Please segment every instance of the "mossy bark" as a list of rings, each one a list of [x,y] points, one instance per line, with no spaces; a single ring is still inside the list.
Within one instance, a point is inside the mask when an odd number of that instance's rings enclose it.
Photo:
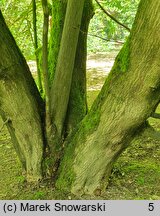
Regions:
[[[86,71],[87,51],[87,36],[89,23],[91,18],[92,18],[94,11],[92,3],[92,0],[85,0],[82,18],[80,30],[77,47],[73,73],[72,80],[71,89],[68,106],[66,119],[65,124],[66,125],[65,132],[68,134],[75,128],[84,117],[87,113],[88,108],[87,107],[87,100],[86,79]]]
[[[49,45],[49,57],[48,55],[49,63],[49,77],[50,87],[55,75],[55,71],[57,63],[58,56],[60,45],[62,34],[64,22],[66,10],[68,0],[53,0],[52,3],[52,9],[51,28]]]
[[[160,0],[148,0],[146,1],[141,1],[133,27],[131,34],[126,43],[118,55],[114,65],[101,91],[88,114],[81,123],[80,127],[68,141],[64,152],[64,156],[59,169],[59,176],[56,183],[57,188],[69,190],[75,194],[92,194],[99,190],[105,191],[113,164],[123,151],[130,143],[134,137],[139,131],[144,123],[156,107],[160,100],[160,75],[159,71],[160,41]]]
[[[80,30],[78,41],[73,73],[71,89],[67,111],[67,116],[66,116],[64,132],[66,136],[83,118],[86,115],[87,111],[86,88],[86,66],[87,44],[87,36],[89,21],[93,15],[93,11],[92,0],[85,0]],[[64,22],[67,4],[67,0],[60,1],[54,1],[53,5],[52,14],[52,25],[50,41],[49,58],[50,81],[51,82],[53,81],[57,62],[61,39]]]
[[[27,172],[27,176],[28,180],[37,180],[42,177],[42,171],[41,167],[43,151],[43,130],[42,126],[43,118],[43,103],[41,99],[38,91],[25,60],[17,46],[6,24],[0,11],[0,113],[4,121],[9,118],[7,125],[9,131],[16,150],[21,161],[23,165]]]

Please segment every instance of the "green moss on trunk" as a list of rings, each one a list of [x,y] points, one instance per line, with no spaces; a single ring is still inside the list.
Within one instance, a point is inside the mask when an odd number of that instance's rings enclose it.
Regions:
[[[92,0],[85,0],[85,1],[82,18],[80,30],[77,47],[75,60],[73,73],[71,89],[69,101],[66,118],[65,125],[65,133],[70,133],[79,123],[84,117],[87,113],[88,109],[87,105],[86,78],[86,70],[87,50],[87,37],[89,22],[93,15],[93,9]]]
[[[160,82],[159,63],[160,49],[156,48],[160,46],[160,40],[159,36],[160,32],[160,2],[157,0],[154,1],[148,0],[147,3],[143,1],[140,5],[135,23],[131,35],[117,57],[114,65],[100,93],[92,106],[90,111],[81,123],[75,134],[67,143],[65,148],[64,155],[60,168],[59,176],[56,184],[59,189],[70,189],[72,193],[80,195],[85,193],[92,194],[99,190],[105,191],[113,164],[139,131],[144,123],[155,109],[160,100]],[[143,36],[146,36],[145,41]],[[148,22],[145,21],[147,17]]]
[[[53,0],[52,3],[52,9],[51,28],[49,45],[49,66],[49,75],[50,87],[54,78],[57,61],[60,45],[60,44],[62,33],[64,22],[66,10],[67,4],[67,0],[61,0],[63,1],[57,0]]]

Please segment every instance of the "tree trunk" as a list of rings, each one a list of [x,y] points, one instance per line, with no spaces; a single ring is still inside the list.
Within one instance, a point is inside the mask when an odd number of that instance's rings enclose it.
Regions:
[[[127,41],[117,57],[114,65],[98,97],[92,106],[91,110],[82,122],[78,130],[68,140],[65,145],[64,156],[59,169],[59,176],[55,185],[61,189],[71,190],[75,194],[92,194],[99,190],[105,190],[111,171],[113,164],[122,152],[129,144],[134,137],[140,130],[143,124],[156,107],[160,100],[160,74],[159,70],[160,42],[160,0],[148,0],[141,1],[131,33]]]
[[[105,190],[112,167],[112,165],[122,152],[129,144],[146,120],[155,109],[160,100],[160,75],[159,71],[160,41],[160,0],[147,0],[141,1],[134,25],[129,38],[117,57],[114,65],[98,97],[94,103],[90,111],[78,127],[67,140],[65,144],[64,154],[58,172],[58,177],[56,182],[56,186],[61,189],[66,189],[76,194],[81,194],[86,193],[91,194],[96,192],[96,190]],[[7,125],[17,152],[22,163],[27,172],[28,179],[36,180],[41,178],[41,167],[43,152],[43,146],[45,142],[44,135],[44,109],[43,104],[31,74],[25,61],[5,23],[1,13],[0,14],[0,106],[0,113],[4,121]],[[52,92],[52,110],[53,118],[60,136],[67,111],[74,62],[78,40],[80,23],[83,6],[83,1],[69,0],[66,25],[62,39],[56,75]]]
[[[48,36],[49,18],[49,14],[48,1],[46,0],[42,0],[43,14],[44,17],[43,22],[43,37],[42,39],[43,43],[42,50],[42,69],[44,81],[45,102],[45,131],[47,143],[48,146],[52,147],[52,141],[51,136],[52,138],[52,132],[51,115],[50,93],[49,80],[48,62]]]
[[[62,34],[64,22],[66,10],[68,0],[52,0],[52,12],[51,25],[51,29],[49,45],[49,57],[48,55],[49,63],[49,77],[50,87],[52,83],[55,75],[55,73],[57,62],[60,45]]]
[[[87,36],[89,21],[93,15],[93,11],[92,0],[85,0],[80,30],[77,47],[72,80],[71,90],[70,94],[65,123],[65,127],[64,132],[65,136],[69,134],[75,126],[77,126],[79,122],[83,119],[87,112],[86,88],[86,66],[87,44]],[[50,82],[52,82],[54,78],[57,61],[62,33],[65,16],[67,3],[67,0],[61,1],[57,0],[53,2],[52,18],[51,25],[52,25],[51,32],[50,42],[49,57]]]
[[[79,33],[82,15],[84,3],[84,0],[79,1],[73,0],[69,0],[67,5],[66,16],[65,20],[64,25],[59,53],[57,64],[56,71],[51,90],[51,106],[52,120],[56,127],[56,137],[61,138],[62,133],[68,105],[69,98],[73,71],[76,51]]]
[[[76,55],[74,65],[74,67],[72,79],[71,90],[69,100],[65,124],[66,126],[65,131],[68,135],[75,128],[84,117],[87,113],[88,108],[87,107],[87,100],[86,79],[86,71],[87,51],[87,36],[89,23],[91,18],[92,18],[94,10],[93,9],[92,0],[85,0],[82,18],[80,30],[77,47],[76,51]]]
[[[40,65],[39,59],[37,51],[38,47],[38,42],[37,27],[37,13],[36,0],[32,0],[33,19],[33,25],[34,41],[34,47],[35,51],[36,63],[37,71],[38,83],[38,87],[41,94],[43,93],[42,82],[41,76]]]
[[[9,30],[6,25],[3,17],[0,11],[0,113],[3,120],[9,119],[7,126],[11,136],[14,145],[20,159],[23,165],[27,172],[27,176],[28,180],[38,180],[42,175],[42,171],[41,167],[43,151],[43,135],[42,130],[43,108],[43,103],[41,99],[38,91],[25,60],[17,46]]]

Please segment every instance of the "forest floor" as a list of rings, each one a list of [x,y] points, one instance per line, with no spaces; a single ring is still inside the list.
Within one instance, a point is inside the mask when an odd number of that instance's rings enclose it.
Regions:
[[[160,120],[150,118],[149,122],[152,127],[144,131],[145,132],[137,137],[121,156],[115,164],[105,193],[100,196],[94,196],[92,197],[88,196],[76,197],[72,194],[65,194],[61,191],[57,191],[50,182],[43,182],[38,185],[31,185],[27,184],[24,177],[23,178],[21,167],[15,152],[6,128],[4,127],[0,135],[0,187],[0,200],[4,199],[8,200],[13,199],[23,199],[21,200],[30,199],[28,200],[37,199],[43,199],[47,200],[52,199],[96,199],[113,200],[118,199],[122,200],[139,199],[137,200],[147,199],[160,200]],[[88,83],[87,87],[88,91],[88,102],[90,106],[100,90],[107,75],[113,63],[116,52],[105,54],[94,54],[89,56],[87,63],[88,72],[87,73]],[[160,106],[157,111],[160,113]],[[0,125],[2,125],[1,119],[0,121]]]

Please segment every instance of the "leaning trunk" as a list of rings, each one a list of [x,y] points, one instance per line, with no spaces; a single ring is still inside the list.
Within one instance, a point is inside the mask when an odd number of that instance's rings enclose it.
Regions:
[[[82,122],[78,130],[68,140],[65,145],[64,156],[59,171],[59,176],[56,183],[57,187],[61,189],[71,190],[74,194],[81,194],[85,193],[90,194],[96,193],[97,190],[103,190],[106,188],[113,164],[122,152],[128,145],[141,128],[143,124],[155,108],[160,100],[160,75],[159,71],[160,41],[160,0],[151,1],[147,0],[141,1],[132,31],[127,41],[117,57],[114,65],[99,95],[93,105],[91,110]]]
[[[7,126],[17,153],[23,165],[23,167],[27,172],[27,176],[28,180],[37,180],[42,177],[42,172],[41,168],[43,149],[43,139],[42,126],[43,112],[42,114],[43,107],[43,103],[38,92],[38,91],[25,60],[17,46],[11,34],[4,21],[4,20],[2,15],[0,11],[0,113],[4,122],[8,118]]]

